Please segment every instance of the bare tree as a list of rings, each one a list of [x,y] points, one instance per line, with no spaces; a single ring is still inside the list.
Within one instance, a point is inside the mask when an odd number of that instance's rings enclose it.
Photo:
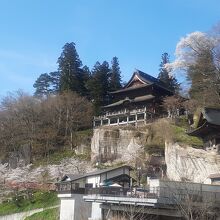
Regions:
[[[65,134],[65,137],[69,137],[67,138],[67,142],[72,150],[75,147],[74,144],[74,138],[73,136],[76,131],[81,128],[85,128],[90,126],[92,119],[92,108],[90,103],[85,98],[81,97],[75,93],[69,92],[65,92],[67,93],[64,93],[58,97],[60,105],[61,103],[63,107],[62,111],[63,113],[63,122]]]
[[[120,211],[108,211],[106,215],[106,218],[110,220],[146,220],[154,220],[158,219],[158,218],[157,214],[152,214],[152,213],[149,208],[145,206],[127,205],[121,205],[120,207]]]
[[[183,101],[179,96],[175,95],[173,96],[171,96],[164,98],[163,103],[164,108],[166,109],[168,113],[168,117],[170,118],[174,118],[179,116],[180,115],[180,111],[183,105],[182,104]]]
[[[220,193],[215,193],[208,191],[203,191],[201,184],[198,184],[186,182],[180,182],[168,181],[165,185],[160,191],[161,197],[166,198],[166,202],[169,203],[178,209],[184,218],[184,219],[189,220],[208,220],[215,219],[217,212],[218,203],[216,203],[216,195]]]
[[[50,153],[60,148],[64,148],[66,144],[71,150],[77,145],[75,136],[77,130],[87,128],[91,126],[92,116],[92,107],[89,101],[75,93],[69,92],[54,96],[47,97],[46,99],[38,99],[22,92],[18,92],[14,94],[10,94],[2,100],[0,107],[0,145],[3,151],[1,155],[6,154],[6,155],[10,152],[19,152],[20,147],[28,144],[31,150],[35,155],[40,156],[48,157]]]

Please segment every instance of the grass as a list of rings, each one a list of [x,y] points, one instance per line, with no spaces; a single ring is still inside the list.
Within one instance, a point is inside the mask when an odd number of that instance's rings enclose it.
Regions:
[[[56,164],[60,164],[60,163],[64,158],[68,158],[75,157],[76,155],[74,151],[72,150],[63,150],[61,151],[52,153],[48,158],[38,158],[38,159],[34,161],[33,165],[35,166],[33,167],[37,167],[41,165]]]
[[[42,191],[38,191],[32,193],[29,199],[23,197],[25,196],[23,195],[27,195],[26,192],[20,193],[16,196],[13,196],[12,200],[7,202],[8,201],[6,201],[1,204],[0,205],[0,216],[10,214],[15,213],[32,210],[32,209],[43,208],[58,205],[59,201],[58,197],[57,199],[57,194],[56,192]]]
[[[59,218],[59,208],[55,208],[51,209],[48,209],[38,213],[36,213],[24,219],[27,220],[58,220]]]
[[[174,136],[174,141],[177,142],[186,144],[191,145],[196,148],[200,148],[204,145],[203,144],[202,140],[196,137],[190,136],[187,134],[186,135],[186,131],[185,128],[176,126],[174,125],[172,125],[172,129]]]
[[[77,135],[78,135],[82,137],[92,137],[93,133],[93,129],[87,129],[79,131],[78,130]]]
[[[145,151],[151,155],[153,154],[160,155],[164,155],[165,141],[177,142],[181,144],[190,145],[195,148],[202,148],[203,144],[202,140],[196,137],[190,136],[186,133],[186,131],[189,125],[187,124],[187,120],[184,118],[178,118],[178,120],[174,125],[174,123],[167,120],[159,120],[153,124],[148,128],[149,130],[149,137],[144,146],[145,146]]]

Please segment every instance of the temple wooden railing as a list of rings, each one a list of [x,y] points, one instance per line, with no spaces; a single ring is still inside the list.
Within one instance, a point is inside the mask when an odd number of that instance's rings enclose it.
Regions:
[[[97,120],[103,119],[109,116],[125,115],[130,114],[144,113],[147,112],[145,107],[144,108],[130,109],[132,110],[128,109],[125,109],[127,108],[120,110],[116,111],[112,111],[106,112],[99,116],[94,116],[94,119]]]

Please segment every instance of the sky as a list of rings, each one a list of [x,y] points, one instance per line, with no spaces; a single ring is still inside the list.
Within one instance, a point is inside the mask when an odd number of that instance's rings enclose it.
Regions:
[[[180,38],[194,31],[208,31],[220,21],[220,4],[219,0],[77,0],[0,0],[0,97],[4,97],[9,92],[13,92],[20,89],[31,94],[34,92],[33,84],[40,74],[57,70],[57,60],[61,53],[65,43],[70,42],[75,42],[77,51],[83,64],[92,68],[96,61],[102,62],[106,60],[110,63],[113,56],[118,56],[121,70],[124,81],[128,81],[135,69],[139,69],[154,76],[157,76],[162,53],[168,52],[172,61],[174,58],[175,47]]]

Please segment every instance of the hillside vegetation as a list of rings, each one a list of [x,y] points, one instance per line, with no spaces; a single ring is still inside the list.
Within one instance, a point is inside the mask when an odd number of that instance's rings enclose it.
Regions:
[[[59,208],[54,208],[52,209],[48,209],[38,213],[36,213],[24,219],[27,220],[59,220]]]
[[[0,203],[0,216],[15,213],[32,210],[33,209],[43,208],[57,205],[59,204],[59,200],[57,196],[56,192],[44,191],[38,191],[31,193],[27,194],[27,192],[17,192],[16,194],[12,195],[12,200],[7,201],[6,199],[1,205]]]
[[[156,121],[147,127],[149,129],[150,133],[149,138],[146,140],[145,149],[149,154],[157,154],[164,155],[165,141],[172,142],[176,142],[186,144],[196,148],[202,148],[203,144],[202,140],[196,137],[189,136],[186,132],[189,128],[189,124],[188,126],[187,121],[185,118],[180,118],[176,120],[164,119],[160,119]]]

